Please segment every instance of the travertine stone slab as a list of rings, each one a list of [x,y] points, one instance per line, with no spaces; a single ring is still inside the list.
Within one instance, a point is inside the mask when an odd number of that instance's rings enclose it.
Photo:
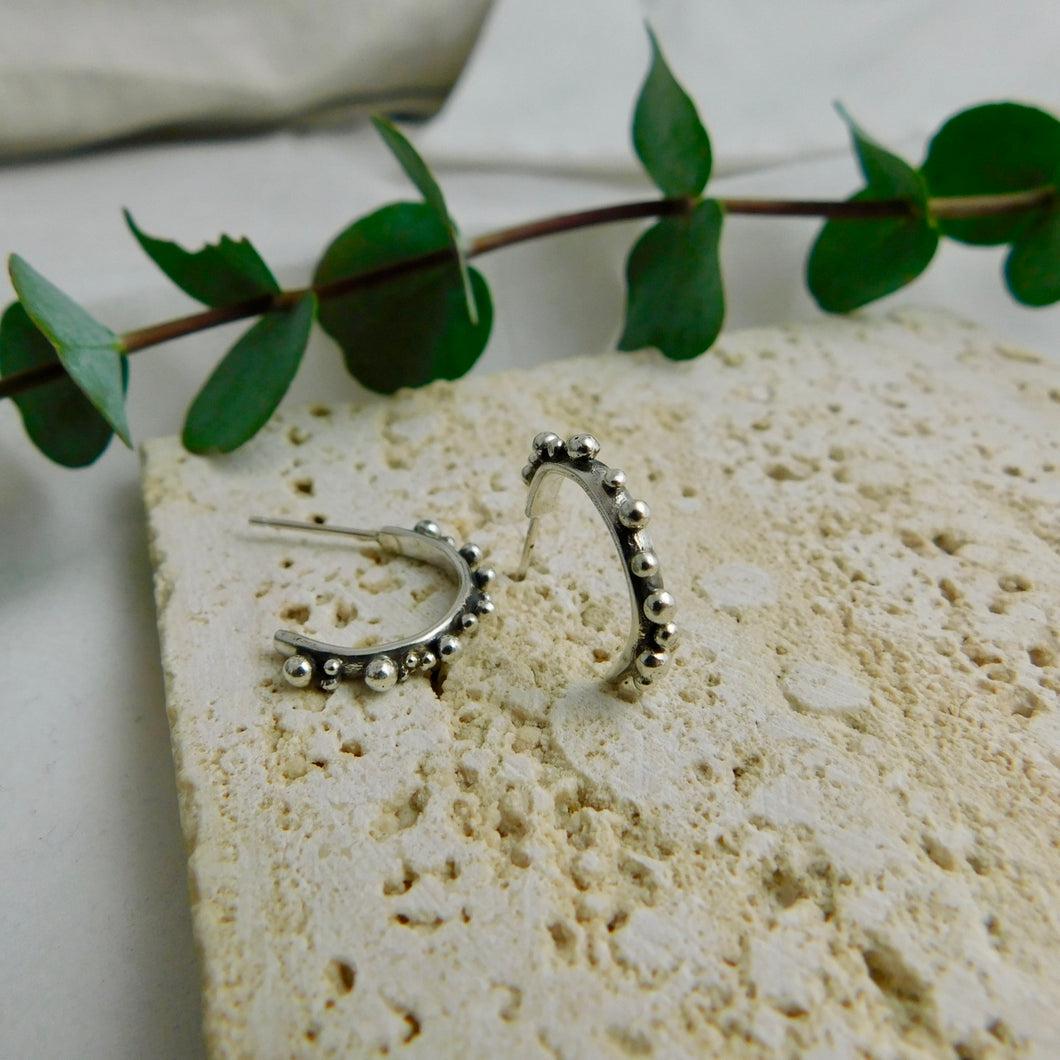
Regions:
[[[169,707],[204,984],[207,1040],[214,1057],[704,1057],[1056,1057],[1060,1016],[1060,370],[950,318],[922,313],[729,335],[720,353],[680,366],[648,354],[575,360],[366,402],[283,414],[245,451],[209,461],[184,454],[173,439],[148,444],[144,464]],[[441,682],[416,678],[383,695],[349,684],[331,696],[282,684],[270,636],[281,625],[351,644],[411,631],[447,606],[440,574],[350,542],[247,526],[253,513],[367,525],[432,519],[486,549],[499,570],[496,608]],[[620,571],[603,525],[575,486],[540,538],[539,563],[524,582],[511,581],[525,526],[520,468],[538,430],[591,431],[654,511],[652,529],[684,637],[672,672],[637,704],[609,695],[596,681],[623,642],[628,615]]]

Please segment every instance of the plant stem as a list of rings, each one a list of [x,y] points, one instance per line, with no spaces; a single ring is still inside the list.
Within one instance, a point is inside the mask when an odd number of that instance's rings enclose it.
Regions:
[[[180,337],[238,320],[289,308],[311,291],[322,301],[452,261],[455,252],[449,247],[320,284],[210,309],[125,333],[121,338],[123,352],[128,354]],[[471,258],[529,240],[594,226],[655,217],[681,216],[692,212],[697,200],[686,198],[667,198],[628,202],[612,206],[558,215],[484,234],[471,241],[465,252]],[[731,198],[716,200],[726,213],[756,216],[790,216],[838,219],[876,219],[920,216],[916,203],[903,199],[851,201],[747,199]],[[929,212],[939,219],[961,219],[1009,214],[1046,206],[1056,195],[1056,188],[1050,185],[1022,191],[993,195],[930,199]],[[0,380],[0,400],[61,378],[66,371],[56,363],[18,371]]]

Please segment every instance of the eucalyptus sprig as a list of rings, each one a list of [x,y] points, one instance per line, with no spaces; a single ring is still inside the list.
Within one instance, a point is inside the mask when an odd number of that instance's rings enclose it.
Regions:
[[[705,195],[712,169],[712,143],[693,102],[674,77],[651,31],[652,62],[634,109],[632,134],[635,151],[662,197],[547,218],[464,240],[429,167],[397,127],[377,117],[375,127],[422,198],[388,204],[351,224],[328,244],[307,287],[283,291],[251,242],[227,237],[194,252],[142,231],[127,211],[126,224],[144,251],[177,286],[207,307],[199,313],[117,335],[14,254],[8,264],[17,297],[0,319],[0,397],[14,398],[31,441],[49,458],[70,468],[88,465],[102,453],[114,433],[131,446],[125,407],[129,354],[233,320],[258,318],[224,356],[191,403],[182,440],[193,453],[228,452],[248,441],[271,417],[300,366],[314,320],[337,342],[351,376],[382,393],[465,375],[487,345],[494,313],[488,284],[469,259],[524,241],[595,225],[651,219],[627,259],[625,320],[617,346],[624,350],[653,347],[672,360],[695,358],[712,346],[724,322],[725,301],[718,247],[729,214],[809,216],[826,218],[807,258],[807,284],[822,310],[844,313],[885,296],[913,281],[930,263],[942,237],[976,245],[1008,245],[1003,281],[1017,302],[1040,307],[1060,300],[1060,120],[1032,106],[1006,102],[971,107],[946,121],[932,139],[924,162],[918,169],[872,140],[842,108],[865,185],[845,202],[716,198]]]

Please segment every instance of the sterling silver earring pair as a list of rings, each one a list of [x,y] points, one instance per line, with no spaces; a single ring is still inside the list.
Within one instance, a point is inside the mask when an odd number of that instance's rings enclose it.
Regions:
[[[631,624],[627,642],[607,682],[643,690],[668,669],[678,630],[672,619],[676,606],[673,596],[665,590],[658,558],[646,530],[651,515],[647,504],[628,493],[625,473],[596,459],[601,446],[590,434],[575,434],[565,442],[555,433],[543,432],[534,437],[529,463],[523,469],[523,478],[529,488],[526,513],[530,520],[519,569],[512,577],[521,581],[529,568],[535,546],[540,516],[552,507],[563,479],[574,480],[588,495],[608,527],[622,563],[631,603]],[[376,531],[255,517],[253,523],[286,528],[343,534],[376,542],[383,550],[432,564],[446,571],[455,583],[454,601],[440,621],[414,635],[369,648],[348,650],[289,630],[278,630],[273,639],[278,651],[287,657],[282,670],[288,683],[301,689],[315,682],[325,692],[333,691],[342,679],[362,679],[373,691],[386,691],[418,672],[424,673],[452,660],[460,652],[462,636],[476,630],[480,616],[494,611],[487,589],[495,579],[494,569],[483,564],[483,550],[473,543],[460,547],[431,520],[421,521],[411,530],[388,526]]]

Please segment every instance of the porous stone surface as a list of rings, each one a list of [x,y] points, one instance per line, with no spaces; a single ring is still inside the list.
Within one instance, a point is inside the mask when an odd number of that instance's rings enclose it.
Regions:
[[[1060,369],[944,315],[910,313],[728,335],[717,354],[679,365],[652,355],[609,355],[280,416],[246,449],[221,459],[193,458],[168,439],[146,446],[143,479],[150,520],[169,709],[204,986],[207,1040],[213,1057],[808,1057],[937,1058],[1055,1057],[1060,1023]],[[247,526],[253,513],[374,526],[433,518],[461,539],[481,543],[498,569],[494,613],[439,680],[416,677],[381,695],[348,683],[331,695],[285,685],[270,639],[279,626],[350,644],[389,639],[441,615],[448,602],[441,574],[352,541]],[[590,431],[654,512],[651,530],[684,637],[671,672],[636,703],[599,685],[629,621],[621,571],[604,525],[578,488],[566,484],[525,581],[512,580],[525,527],[520,469],[534,433]]]

